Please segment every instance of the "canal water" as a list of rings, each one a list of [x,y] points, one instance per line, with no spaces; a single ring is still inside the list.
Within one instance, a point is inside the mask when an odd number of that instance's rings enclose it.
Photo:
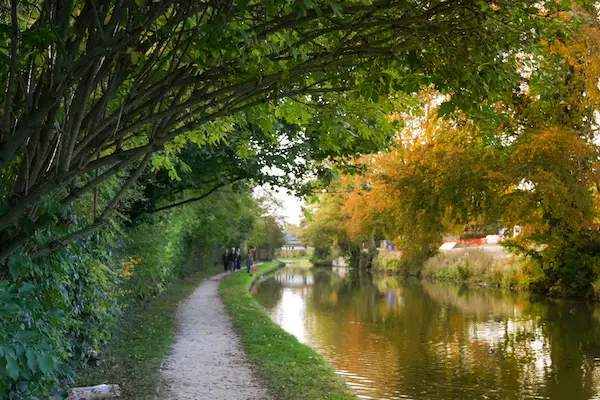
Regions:
[[[483,399],[544,399],[577,400],[600,399],[600,307],[582,302],[536,299],[522,293],[438,283],[361,273],[341,268],[312,268],[288,266],[262,279],[254,289],[255,295],[275,322],[303,342],[318,350],[348,382],[361,398],[370,399],[460,400]]]

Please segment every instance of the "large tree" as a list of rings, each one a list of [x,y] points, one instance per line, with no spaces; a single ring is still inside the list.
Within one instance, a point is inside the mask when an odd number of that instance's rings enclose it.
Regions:
[[[521,226],[523,231],[507,243],[512,249],[529,256],[540,272],[531,277],[536,289],[570,295],[591,295],[600,278],[600,259],[599,198],[600,186],[597,112],[600,106],[600,55],[598,44],[600,29],[594,19],[590,18],[590,23],[581,27],[578,34],[567,39],[558,37],[546,44],[550,50],[547,57],[537,59],[538,67],[523,76],[522,90],[511,101],[497,104],[498,110],[504,110],[504,123],[492,131],[487,131],[460,112],[445,120],[437,117],[445,105],[428,104],[426,116],[407,116],[406,129],[400,132],[390,152],[366,156],[359,160],[364,172],[358,175],[341,177],[343,206],[331,220],[347,221],[341,226],[356,240],[366,241],[371,232],[380,232],[400,245],[405,260],[422,263],[441,244],[444,234],[462,232],[465,227],[476,223],[486,226]],[[568,62],[556,63],[553,54]],[[428,97],[439,102],[438,93]]]
[[[0,111],[0,262],[21,247],[37,257],[104,227],[117,205],[149,163],[168,167],[176,153],[189,140],[201,146],[226,139],[239,120],[250,119],[266,127],[276,118],[301,121],[294,103],[317,106],[349,101],[374,102],[390,93],[411,93],[424,84],[434,84],[440,91],[453,94],[453,105],[479,111],[514,92],[523,54],[558,27],[554,14],[569,1],[540,3],[534,0],[504,2],[481,0],[438,0],[419,2],[405,0],[309,1],[253,0],[249,1],[127,0],[85,1],[32,0],[4,2],[0,18],[0,87],[4,99]],[[88,224],[71,224],[63,209],[119,174],[119,187]],[[37,230],[66,218],[67,230],[54,237],[35,235]],[[340,135],[374,135],[368,130],[340,129]],[[336,148],[336,140],[324,144]],[[151,158],[158,151],[162,157]]]

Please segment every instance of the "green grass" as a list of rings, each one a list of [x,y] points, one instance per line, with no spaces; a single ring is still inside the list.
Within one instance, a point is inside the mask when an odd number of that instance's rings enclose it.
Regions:
[[[299,342],[294,336],[289,334],[272,321],[249,292],[250,285],[257,276],[277,268],[283,264],[275,262],[260,266],[258,275],[252,277],[247,274],[239,273],[228,276],[221,283],[220,290],[236,329],[240,334],[247,356],[257,364],[259,373],[269,387],[274,399],[297,400],[306,400],[329,399],[336,400],[357,399],[340,376],[336,375],[332,366],[325,362],[319,354],[311,348]]]
[[[104,383],[119,384],[123,393],[121,398],[130,400],[151,399],[155,397],[160,379],[160,366],[163,359],[170,351],[176,331],[176,314],[179,304],[191,294],[201,281],[221,271],[221,267],[212,267],[201,271],[190,278],[171,284],[165,292],[145,305],[134,308],[128,311],[121,320],[113,337],[102,355],[102,361],[100,366],[87,368],[81,372],[78,383],[79,386],[95,385]]]

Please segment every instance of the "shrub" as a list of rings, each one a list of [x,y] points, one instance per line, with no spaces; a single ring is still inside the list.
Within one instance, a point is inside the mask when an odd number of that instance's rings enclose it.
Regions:
[[[470,271],[468,262],[467,260],[464,264],[462,263],[458,265],[457,266],[457,271],[459,279],[464,281],[468,280],[468,279],[470,275]]]
[[[550,277],[552,285],[550,289],[551,294],[571,296],[592,296],[594,291],[592,284],[600,275],[600,232],[593,230],[586,230],[567,235],[543,253],[543,271]]]
[[[373,262],[373,265],[376,270],[409,276],[419,276],[421,271],[421,267],[417,261],[406,258],[403,252],[395,251],[384,251],[378,253]]]
[[[594,296],[595,290],[594,284],[600,277],[600,231],[593,229],[584,229],[570,232],[556,229],[549,234],[537,237],[535,241],[511,241],[506,244],[514,251],[528,257],[527,273],[530,277],[530,286],[533,291],[556,296],[564,296],[589,297]]]
[[[72,377],[74,369],[86,360],[90,350],[99,348],[108,339],[119,309],[116,302],[119,280],[118,273],[104,263],[110,260],[107,254],[90,250],[91,241],[85,241],[77,245],[71,245],[62,251],[35,262],[26,257],[14,254],[9,261],[11,273],[10,279],[0,281],[0,340],[0,398],[40,398],[50,387],[57,395],[63,379]]]
[[[311,260],[312,263],[317,266],[331,266],[333,262],[333,258],[331,253],[331,249],[328,247],[315,247]]]
[[[361,269],[368,269],[372,268],[375,264],[375,259],[378,255],[379,254],[377,249],[367,249],[369,250],[364,250],[360,251],[358,259],[358,267]]]
[[[524,259],[504,254],[494,254],[488,253],[481,249],[456,249],[456,250],[440,252],[435,256],[426,261],[423,267],[422,273],[424,277],[461,282],[467,282],[484,283],[508,287],[517,286],[527,288],[533,276],[533,270],[529,273]]]
[[[148,300],[164,290],[170,282],[195,272],[200,264],[210,264],[216,244],[239,240],[241,216],[253,211],[242,196],[222,196],[222,201],[187,206],[147,218],[143,222],[115,236],[119,226],[96,237],[73,243],[61,250],[34,261],[18,254],[11,256],[7,276],[0,276],[0,395],[2,399],[28,399],[47,398],[48,391],[60,396],[60,388],[71,384],[76,370],[86,362],[92,350],[98,351],[108,340],[120,314],[133,303]],[[35,232],[40,242],[50,242],[77,227],[73,225],[57,227],[54,232],[46,229]]]

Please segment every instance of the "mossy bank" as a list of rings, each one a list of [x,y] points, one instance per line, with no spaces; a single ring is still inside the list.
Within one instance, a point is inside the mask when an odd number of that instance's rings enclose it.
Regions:
[[[224,302],[236,328],[240,335],[245,350],[250,360],[256,362],[259,373],[270,390],[274,399],[316,400],[321,399],[343,400],[358,399],[347,386],[341,376],[335,374],[334,368],[330,365],[313,349],[299,342],[294,336],[289,334],[271,320],[249,291],[251,285],[258,275],[251,276],[244,273],[237,273],[224,278],[220,287]],[[259,268],[259,274],[264,274],[281,267],[284,263],[276,262],[265,264]]]

